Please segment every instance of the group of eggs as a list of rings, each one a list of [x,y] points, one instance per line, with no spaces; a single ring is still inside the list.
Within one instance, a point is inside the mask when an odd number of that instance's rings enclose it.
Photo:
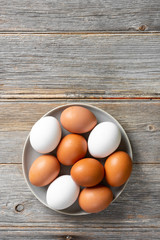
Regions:
[[[126,152],[120,151],[115,151],[118,147],[121,141],[121,132],[117,125],[111,122],[102,122],[98,124],[95,116],[91,111],[84,107],[80,106],[72,106],[67,108],[61,113],[60,122],[55,118],[51,116],[44,117],[37,121],[32,128],[30,134],[30,142],[33,149],[42,154],[32,164],[29,171],[29,179],[32,184],[38,187],[49,185],[46,194],[46,201],[49,207],[56,210],[61,210],[69,207],[78,199],[79,206],[87,213],[95,213],[104,210],[113,201],[113,194],[110,188],[103,184],[102,183],[103,178],[111,187],[118,187],[124,184],[130,176],[132,169],[132,161],[130,157]],[[70,175],[63,175],[59,176],[61,165],[71,166]],[[65,129],[71,133],[61,139],[62,135],[61,124],[64,129]],[[104,158],[107,157],[104,165],[96,158]],[[81,134],[89,133],[88,140]],[[51,152],[56,149],[56,157]],[[91,157],[85,157],[88,151]]]

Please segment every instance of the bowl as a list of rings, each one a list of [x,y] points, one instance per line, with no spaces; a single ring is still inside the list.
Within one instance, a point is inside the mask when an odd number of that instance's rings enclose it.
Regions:
[[[48,116],[52,116],[55,117],[60,123],[60,116],[63,110],[71,106],[81,106],[86,108],[89,110],[96,116],[98,123],[106,121],[109,121],[115,123],[119,128],[121,132],[121,141],[117,151],[119,150],[127,152],[131,158],[132,159],[133,158],[131,145],[127,135],[123,128],[122,127],[116,119],[109,114],[103,110],[94,106],[89,105],[80,103],[81,104],[75,103],[77,104],[68,104],[57,107],[48,112],[43,116],[42,117]],[[30,132],[25,142],[23,150],[22,161],[22,165],[24,177],[28,186],[35,197],[43,204],[48,207],[46,200],[46,193],[48,186],[42,187],[37,187],[31,184],[28,177],[29,173],[29,170],[34,160],[41,155],[41,154],[35,151],[32,147],[30,143],[29,136],[30,138]],[[73,205],[66,209],[62,210],[55,210],[55,211],[63,214],[72,215],[83,215],[88,214],[81,209],[78,204],[78,199]],[[121,186],[119,187],[112,187],[108,186],[112,191],[114,197],[112,202],[114,202],[122,192],[127,184],[128,180],[127,181],[127,182]],[[61,165],[61,168],[60,175],[69,174],[71,166],[67,166]],[[64,129],[61,124],[62,132],[62,137],[70,133],[68,131]],[[107,158],[102,158],[104,159],[98,159],[103,165],[106,159]],[[90,133],[84,133],[86,134],[81,134],[87,139],[89,135],[89,134]],[[50,153],[56,156],[56,149]],[[91,157],[91,156],[88,151],[86,157]],[[104,179],[103,183],[107,186],[107,184]]]

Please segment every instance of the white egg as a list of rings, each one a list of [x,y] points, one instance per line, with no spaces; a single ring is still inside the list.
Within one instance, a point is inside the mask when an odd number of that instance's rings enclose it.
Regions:
[[[121,133],[119,128],[118,127],[118,126],[111,122],[103,122],[99,124],[91,131],[91,132],[88,139],[88,149],[90,153],[93,157],[101,158],[105,157],[109,155],[117,149],[120,143],[121,139]]]
[[[30,134],[30,141],[31,145],[37,152],[45,154],[46,153],[48,153],[54,150],[57,146],[61,138],[61,128],[59,123],[57,119],[51,116],[46,116],[37,121],[32,128]]]
[[[54,180],[49,186],[47,191],[46,198],[47,203],[50,208],[58,210],[64,209],[70,206],[75,202],[78,197],[80,191],[80,187],[76,184],[70,175],[63,175]]]

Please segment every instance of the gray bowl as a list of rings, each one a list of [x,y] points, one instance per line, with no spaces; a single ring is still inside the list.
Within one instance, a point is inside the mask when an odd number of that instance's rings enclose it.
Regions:
[[[96,107],[86,104],[81,104],[75,103],[77,104],[69,104],[60,106],[53,109],[47,113],[43,116],[53,116],[59,120],[60,120],[60,116],[63,110],[69,107],[74,105],[78,106],[82,106],[90,110],[96,116],[98,123],[106,121],[109,121],[115,123],[119,128],[121,132],[122,137],[121,142],[117,150],[121,150],[126,152],[130,155],[131,159],[133,158],[131,145],[127,135],[122,127],[115,118],[114,119],[111,115],[104,111]],[[28,177],[29,173],[29,170],[34,160],[42,154],[37,153],[32,147],[31,147],[29,138],[31,134],[29,134],[25,142],[23,150],[22,163],[24,177],[28,186],[37,199],[43,204],[48,207],[46,200],[46,193],[48,186],[42,187],[37,187],[31,184]],[[62,210],[54,210],[56,211],[63,214],[72,215],[83,215],[88,214],[81,209],[78,204],[78,199],[73,205],[66,209]],[[103,179],[103,183],[111,189],[114,197],[112,202],[114,202],[122,192],[124,189],[128,181],[123,185],[119,187],[112,187],[108,186],[106,181],[104,180]],[[60,175],[66,174],[70,174],[70,169],[71,167],[61,165],[61,168]],[[61,126],[62,128],[62,137],[70,133]],[[90,133],[84,133],[86,134],[82,134],[86,139],[87,141],[89,134]],[[102,158],[104,159],[97,159],[100,160],[103,165],[106,159],[107,158]],[[55,155],[56,157],[56,148],[51,154]],[[86,156],[87,157],[91,157],[91,156],[88,152]]]

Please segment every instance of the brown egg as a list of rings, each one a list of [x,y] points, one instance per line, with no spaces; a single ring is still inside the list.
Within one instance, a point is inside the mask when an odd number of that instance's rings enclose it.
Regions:
[[[96,213],[101,211],[108,207],[108,205],[112,202],[113,198],[113,196],[112,191],[107,187],[102,185],[98,185],[90,188],[86,188],[82,190],[79,196],[79,204],[82,209],[86,212],[91,213]]]
[[[106,180],[109,184],[110,185],[114,187],[118,187],[125,183],[129,177],[131,173],[132,169],[132,162],[130,156],[125,152],[121,151],[117,151],[109,156],[106,161],[105,164],[105,176]]]
[[[85,156],[87,152],[87,142],[84,137],[77,134],[70,134],[66,136],[61,140],[61,141],[58,147],[57,152],[57,157],[60,162],[65,165],[72,165],[79,160],[85,157]]]
[[[73,106],[66,108],[62,113],[60,119],[62,126],[66,129],[72,133],[83,133],[88,132],[92,129],[94,128],[97,123],[97,121],[95,115],[90,111],[86,108],[79,106]]]
[[[42,155],[35,160],[31,166],[30,170],[29,171],[29,179],[30,181],[33,185],[41,187],[47,185],[53,181],[58,175],[60,171],[60,164],[57,159],[57,158],[51,155]]]
[[[71,169],[71,175],[73,179],[77,184],[85,187],[89,187],[94,186],[101,182],[104,176],[104,168],[102,164],[97,160],[92,158],[86,158],[80,160],[73,165]]]

